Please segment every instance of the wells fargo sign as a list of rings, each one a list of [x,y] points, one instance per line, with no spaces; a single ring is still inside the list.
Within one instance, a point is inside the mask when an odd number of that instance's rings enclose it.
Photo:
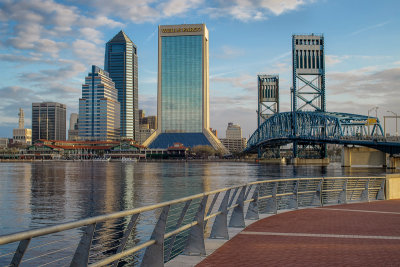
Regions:
[[[188,28],[165,28],[161,29],[162,33],[171,33],[188,32],[199,32],[203,29],[200,27],[190,27]]]

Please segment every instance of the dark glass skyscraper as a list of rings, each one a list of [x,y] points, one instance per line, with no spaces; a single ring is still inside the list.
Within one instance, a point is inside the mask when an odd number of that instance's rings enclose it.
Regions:
[[[105,61],[104,68],[109,74],[115,84],[115,87],[118,91],[118,100],[120,103],[120,129],[121,137],[137,140],[139,136],[139,125],[138,102],[138,66],[137,47],[123,31],[121,31],[116,35],[106,44],[105,55]]]

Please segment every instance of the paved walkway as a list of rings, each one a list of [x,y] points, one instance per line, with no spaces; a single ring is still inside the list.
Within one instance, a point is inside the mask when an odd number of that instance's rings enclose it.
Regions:
[[[400,200],[394,200],[352,204],[298,210],[280,214],[266,218],[252,224],[198,264],[197,267],[210,266],[400,266]]]

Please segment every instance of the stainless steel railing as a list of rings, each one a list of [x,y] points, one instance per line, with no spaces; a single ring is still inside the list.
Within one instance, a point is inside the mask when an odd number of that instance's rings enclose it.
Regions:
[[[148,206],[85,219],[38,229],[0,236],[0,266],[69,266],[99,266],[124,264],[147,266],[161,266],[179,254],[194,255],[205,255],[204,238],[229,239],[228,227],[245,227],[245,219],[258,220],[260,213],[275,213],[279,210],[318,206],[384,199],[385,177],[326,177],[324,178],[303,178],[260,181],[221,189]]]

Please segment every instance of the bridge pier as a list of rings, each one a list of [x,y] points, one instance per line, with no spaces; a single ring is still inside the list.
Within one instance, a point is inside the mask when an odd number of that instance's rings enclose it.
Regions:
[[[387,167],[387,154],[381,151],[372,148],[364,147],[352,147],[344,146],[342,150],[342,167],[351,167],[355,165],[366,166],[378,166]]]
[[[386,160],[387,163],[386,166],[388,169],[393,169],[400,168],[400,157],[395,157],[388,155],[390,154],[385,154],[387,155]]]

